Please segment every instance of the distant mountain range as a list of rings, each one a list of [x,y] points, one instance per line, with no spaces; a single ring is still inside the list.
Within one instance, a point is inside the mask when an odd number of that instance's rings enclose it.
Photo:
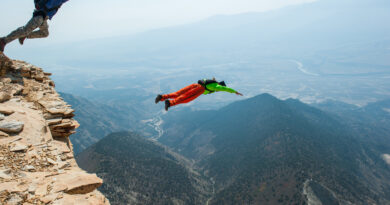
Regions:
[[[77,157],[77,161],[80,166],[89,172],[95,172],[105,181],[100,190],[110,201],[111,204],[172,204],[205,204],[211,192],[211,187],[209,182],[198,173],[189,167],[190,163],[170,152],[165,148],[136,134],[128,132],[123,132],[119,133],[114,133],[109,135],[83,152]]]
[[[282,101],[268,94],[264,94],[243,101],[237,102],[216,111],[188,112],[176,113],[172,112],[165,116],[166,122],[164,128],[165,132],[160,141],[186,157],[196,160],[198,165],[204,169],[215,181],[216,194],[209,204],[300,204],[309,199],[317,199],[324,202],[332,201],[344,204],[385,204],[390,202],[389,194],[390,186],[390,168],[381,157],[383,153],[390,153],[390,134],[381,137],[388,139],[382,150],[377,150],[374,142],[363,138],[364,134],[355,135],[356,131],[340,120],[338,116],[325,112],[292,99]],[[303,189],[306,195],[302,195]]]
[[[390,18],[388,10],[390,5],[388,0],[374,0],[370,1],[362,0],[319,0],[313,2],[265,12],[215,16],[196,23],[149,31],[134,35],[80,42],[71,45],[53,46],[41,50],[52,57],[53,62],[69,65],[90,65],[116,67],[135,65],[151,66],[156,65],[199,64],[198,58],[209,61],[220,61],[244,59],[257,59],[262,57],[281,58],[310,58],[312,62],[321,65],[329,63],[325,61],[318,62],[311,58],[321,55],[326,55],[331,63],[340,59],[338,55],[330,55],[340,52],[351,52],[350,58],[356,60],[354,56],[358,55],[364,58],[376,58],[378,64],[390,65],[385,60],[387,54],[378,52],[373,55],[367,53],[365,57],[360,54],[362,50],[367,51],[367,43],[388,41],[384,44],[379,44],[374,48],[378,49],[383,46],[382,51],[386,51],[390,34],[390,25],[384,20]],[[74,51],[66,56],[53,56],[57,54],[56,50],[69,50]],[[28,56],[33,55],[34,50],[30,50]],[[356,42],[365,45],[356,47]],[[42,58],[37,53],[36,59]]]
[[[162,187],[173,187],[174,191],[182,190],[181,186],[186,183],[191,185],[180,196],[187,196],[179,199],[190,204],[195,201],[210,204],[302,204],[318,202],[325,204],[390,204],[390,165],[383,160],[383,154],[390,154],[390,134],[385,135],[379,130],[379,135],[384,140],[380,143],[371,137],[375,130],[366,131],[374,121],[363,126],[358,130],[342,116],[310,106],[294,99],[280,100],[266,93],[244,100],[233,103],[221,109],[212,111],[169,111],[163,118],[164,122],[163,126],[164,134],[159,140],[178,154],[132,134],[121,133],[108,136],[79,155],[78,159],[79,165],[89,171],[97,173],[106,181],[102,193],[110,193],[117,202],[125,203],[130,197],[152,205],[154,199],[159,205],[160,200],[169,204],[174,200],[171,195],[154,186],[158,183]],[[154,172],[149,170],[161,170],[160,166],[167,167],[166,163],[175,163],[169,170],[177,174],[174,178],[170,172]],[[357,107],[333,102],[339,106],[327,106],[349,111]],[[369,105],[362,110],[379,109],[379,105]],[[195,173],[196,179],[188,175],[188,170]],[[161,194],[145,196],[147,192]],[[133,193],[125,196],[118,193]],[[150,163],[154,159],[160,159]]]

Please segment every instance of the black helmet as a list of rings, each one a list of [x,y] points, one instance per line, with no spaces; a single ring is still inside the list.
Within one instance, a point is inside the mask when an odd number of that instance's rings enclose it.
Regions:
[[[223,81],[222,81],[218,83],[219,85],[226,86],[225,82]]]

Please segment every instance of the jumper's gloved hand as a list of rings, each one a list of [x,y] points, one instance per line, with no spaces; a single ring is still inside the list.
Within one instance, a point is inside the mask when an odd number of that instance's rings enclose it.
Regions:
[[[237,92],[234,94],[241,96],[242,96],[244,95],[238,92]]]

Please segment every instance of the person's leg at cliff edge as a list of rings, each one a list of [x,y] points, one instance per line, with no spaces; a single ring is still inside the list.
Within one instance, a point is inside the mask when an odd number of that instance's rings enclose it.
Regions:
[[[40,37],[42,38],[48,36],[48,30],[47,21],[44,17],[40,15],[41,16],[36,16],[31,19],[26,25],[18,28],[5,37],[1,38],[2,44],[3,45],[2,51],[4,51],[4,49],[5,45],[17,39],[21,38],[25,38],[34,33],[33,31],[38,28],[42,27],[42,28],[46,27],[45,30],[47,31],[35,31],[35,33],[41,33]],[[42,35],[42,33],[44,33],[47,35]]]
[[[5,46],[16,39],[19,39],[19,43],[23,46],[25,39],[44,38],[49,35],[48,25],[47,20],[52,19],[62,5],[69,0],[34,0],[36,10],[34,10],[33,16],[28,23],[24,26],[20,27],[12,32],[8,35],[4,37],[0,38],[0,51],[4,53]],[[37,28],[40,30],[35,31]]]

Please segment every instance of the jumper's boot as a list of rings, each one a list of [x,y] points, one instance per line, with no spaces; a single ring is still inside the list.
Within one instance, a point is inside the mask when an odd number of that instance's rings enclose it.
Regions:
[[[22,45],[23,45],[26,38],[27,37],[22,37],[18,39],[21,46]]]
[[[156,104],[162,100],[163,96],[159,94],[160,95],[157,95],[156,99],[155,97],[155,102]]]
[[[4,38],[0,38],[0,51],[3,52],[4,52],[4,49],[6,45],[5,39]]]
[[[166,100],[165,103],[165,110],[168,111],[168,108],[171,106],[169,100]]]

